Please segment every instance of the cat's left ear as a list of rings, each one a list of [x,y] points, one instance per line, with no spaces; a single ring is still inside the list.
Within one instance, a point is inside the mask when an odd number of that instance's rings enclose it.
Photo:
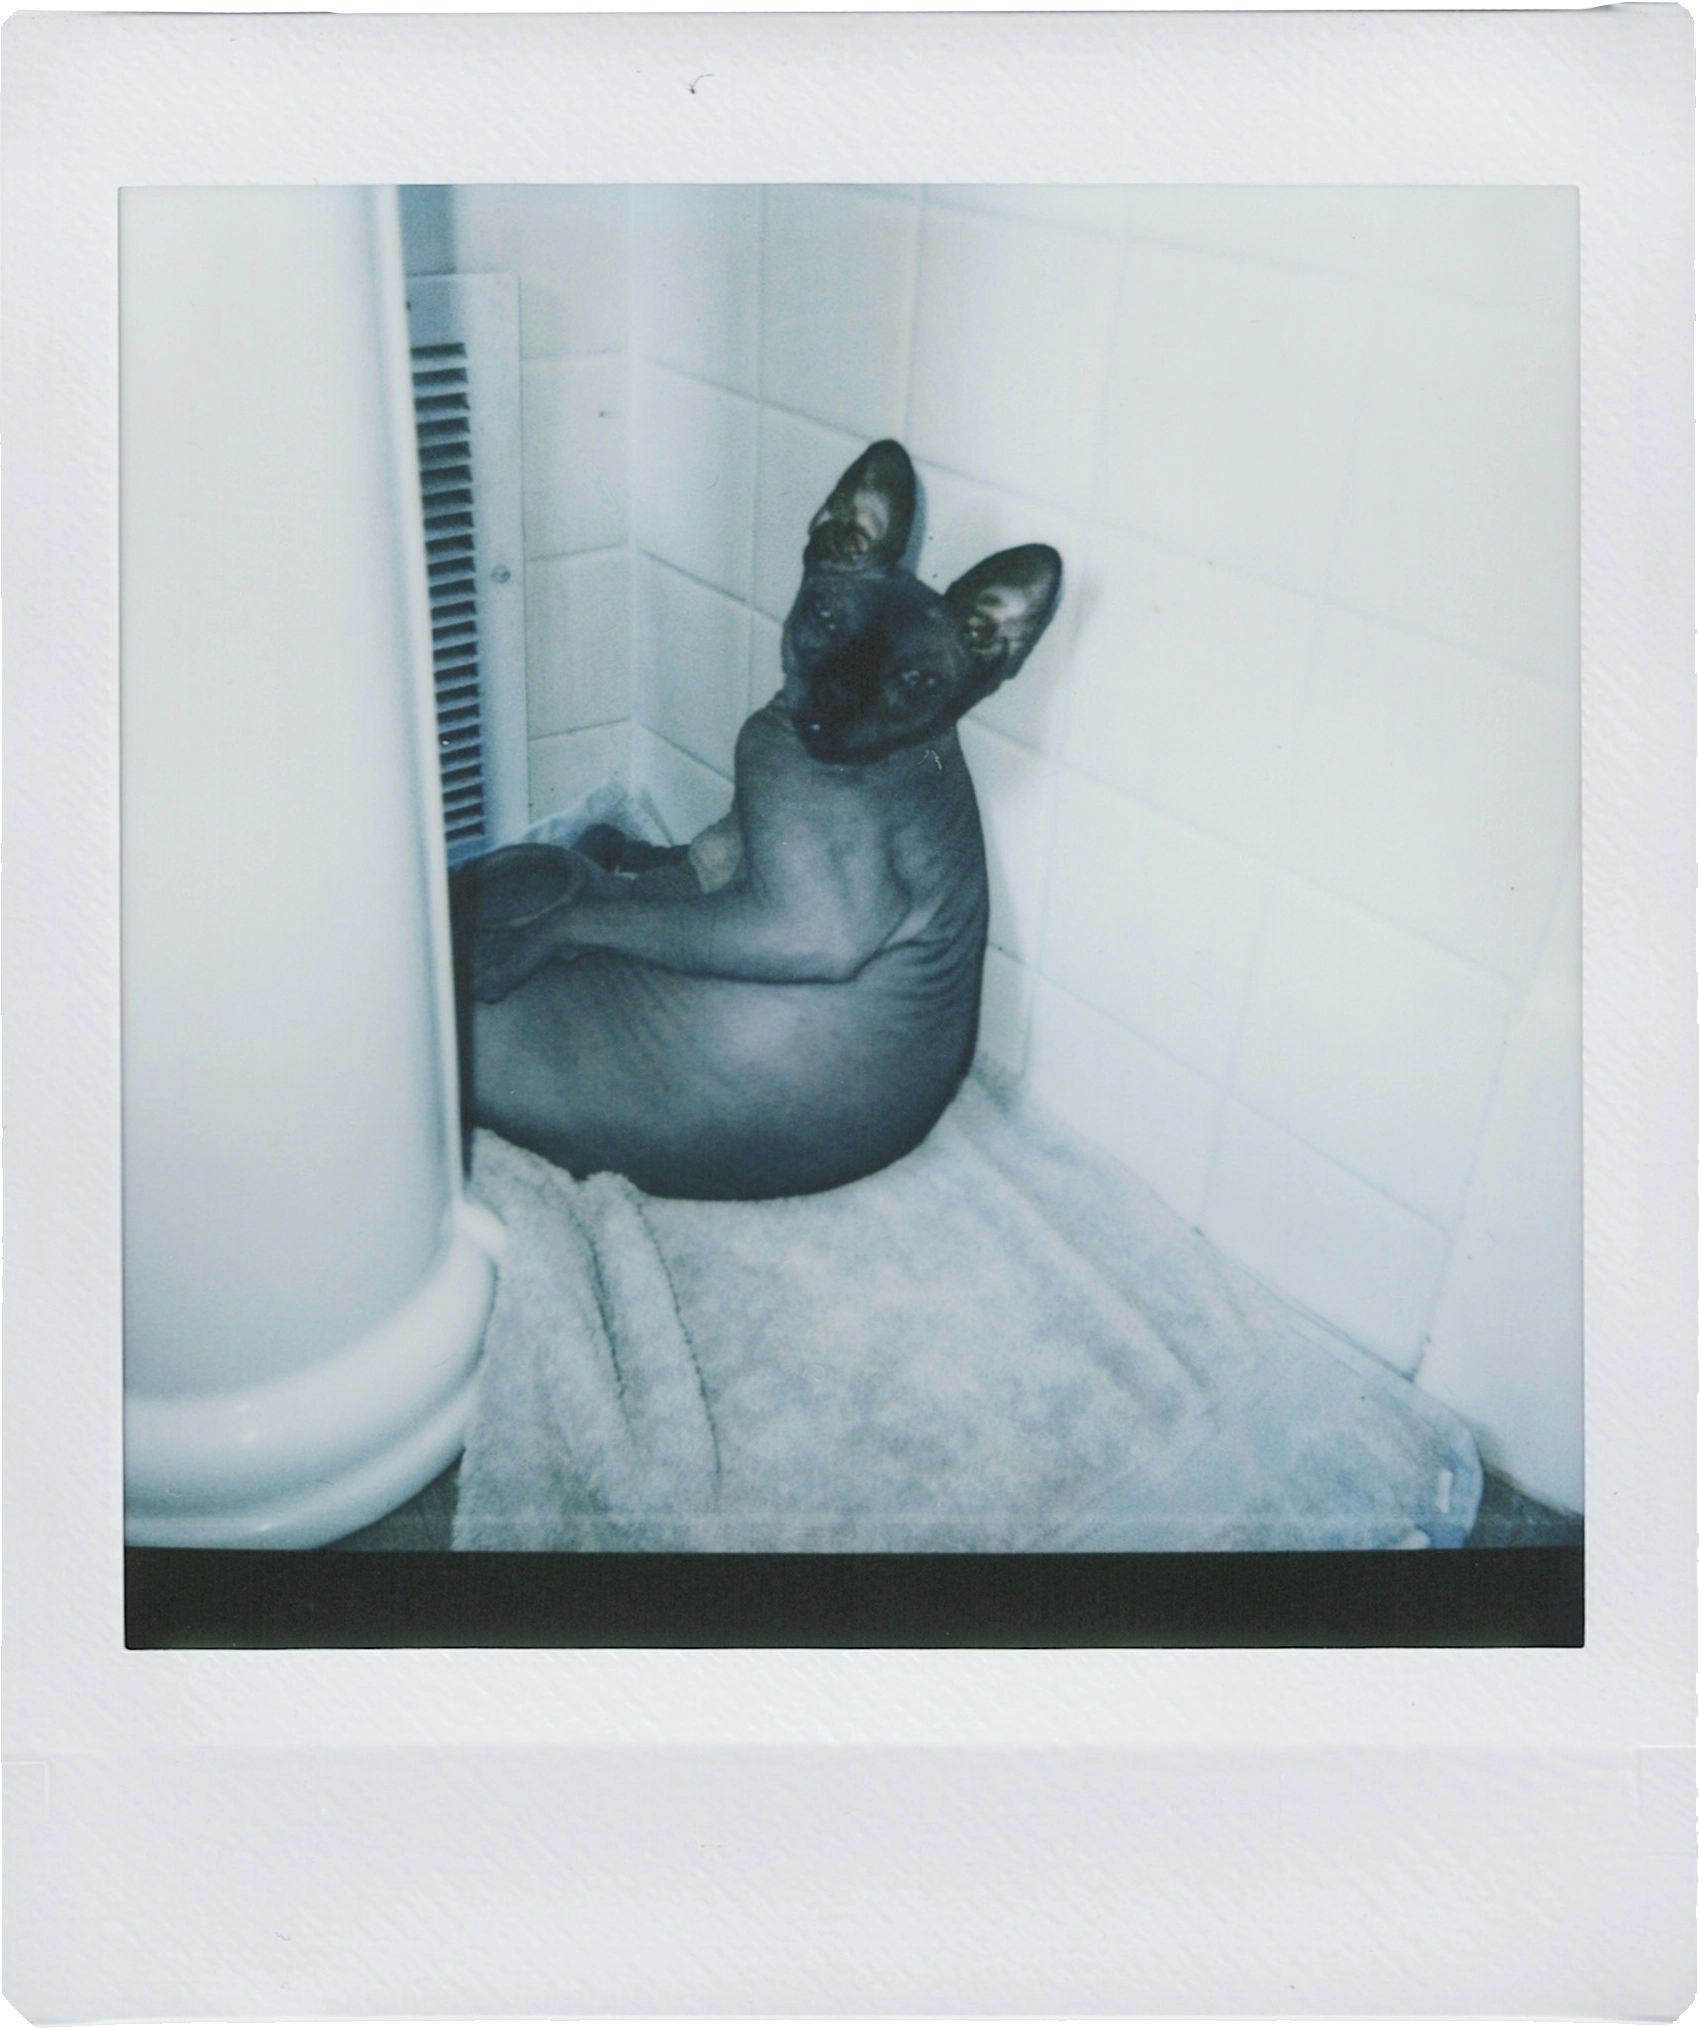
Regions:
[[[1000,679],[1012,674],[1038,640],[1056,610],[1062,586],[1062,558],[1048,545],[1033,544],[994,554],[969,570],[945,592],[945,604],[956,618],[961,637],[976,654],[998,661]]]

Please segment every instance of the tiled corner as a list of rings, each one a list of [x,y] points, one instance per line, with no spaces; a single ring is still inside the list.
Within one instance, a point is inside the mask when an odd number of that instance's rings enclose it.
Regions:
[[[916,206],[846,187],[776,185],[767,189],[762,284],[761,382],[763,398],[869,440],[901,434]]]
[[[526,557],[532,559],[617,546],[628,536],[627,406],[628,392],[624,361],[617,359],[531,361],[523,367],[523,507]]]
[[[1227,1103],[1203,1213],[1203,1228],[1214,1241],[1277,1289],[1295,1299],[1361,1346],[1408,1374],[1417,1363],[1446,1256],[1444,1232],[1243,1107]]]
[[[512,272],[520,277],[521,353],[526,360],[618,351],[627,343],[627,262],[626,195],[620,185],[544,184],[540,185],[460,185],[453,192],[454,263],[460,272]]]
[[[455,270],[453,217],[454,187],[440,184],[398,185],[398,194],[404,270],[408,278],[443,275]]]
[[[1420,1384],[1463,1414],[1478,1433],[1487,1459],[1537,1496],[1577,1511],[1583,1507],[1582,1406],[1583,1332],[1579,888],[1573,861],[1556,906],[1536,978],[1512,1032],[1419,1374]]]
[[[978,1049],[1017,1077],[1024,1070],[1033,981],[1031,970],[991,946],[986,953],[983,974]]]
[[[1055,770],[1044,757],[990,729],[963,721],[959,727],[959,737],[974,783],[984,831],[990,891],[990,941],[1013,958],[1035,961],[1039,949]]]
[[[1107,1149],[1161,1194],[1183,1217],[1199,1218],[1221,1099],[1218,1087],[1041,977],[1034,983],[1026,1068],[1027,1082],[1034,1095],[1089,1140]]]
[[[1221,256],[1363,280],[1379,279],[1386,271],[1395,232],[1394,192],[1371,186],[1302,187],[1210,185],[1152,185],[1129,188],[1124,207],[1125,229],[1133,239]]]
[[[1532,964],[1568,842],[1580,818],[1579,733],[1575,698],[1559,688],[1428,641],[1330,611],[1320,625],[1297,756],[1291,863],[1319,884],[1490,969],[1521,980]]]
[[[752,396],[757,392],[761,191],[757,186],[705,185],[641,186],[632,193],[633,344],[647,358]]]
[[[867,448],[861,438],[770,409],[763,409],[760,420],[759,485],[755,519],[753,581],[755,604],[774,619],[783,620],[796,597],[809,525],[845,469]]]
[[[976,708],[972,718],[1041,751],[1054,752],[1060,743],[1073,638],[1083,591],[1089,579],[1087,523],[1061,510],[922,463],[916,467],[920,482],[922,538],[915,568],[922,578],[941,592],[974,565],[998,551],[1034,542],[1046,542],[1063,556],[1063,598],[1045,633],[1017,675]]]
[[[1236,1096],[1349,1169],[1448,1229],[1457,1217],[1503,1047],[1513,996],[1501,980],[1300,883],[1277,881],[1253,981],[1232,1082]]]
[[[1213,1079],[1226,1073],[1240,1019],[1267,877],[1262,868],[1224,844],[1156,815],[1074,770],[1060,771],[1041,972],[1067,990]]]
[[[1388,294],[1329,589],[1348,605],[1564,685],[1573,683],[1578,665],[1579,472],[1578,333],[1522,316]]]
[[[782,631],[780,626],[759,613],[752,613],[749,678],[746,699],[747,712],[752,713],[764,707],[777,693],[783,682],[781,655]]]
[[[988,215],[928,207],[919,259],[909,430],[910,449],[920,457],[1065,508],[1084,510],[1089,500],[1119,258],[1115,246],[1098,237]]]
[[[749,615],[746,607],[646,557],[639,562],[637,614],[638,712],[643,724],[718,773],[730,777],[737,731],[745,715],[749,650]]]
[[[1304,591],[1315,588],[1325,574],[1345,491],[1347,466],[1372,332],[1373,295],[1360,284],[1274,266],[1134,243],[1127,250],[1099,473],[1098,500],[1105,517],[1124,528]]]
[[[533,823],[568,807],[587,792],[613,776],[629,781],[632,758],[632,729],[629,721],[529,740],[529,803]]]
[[[1421,1385],[1463,1415],[1480,1437],[1487,1460],[1542,1499],[1578,1511],[1584,1503],[1581,1447],[1582,1323],[1578,1045],[1548,1024],[1531,1021],[1512,1040],[1504,1090],[1483,1136],[1479,1171],[1461,1224],[1420,1372]]]
[[[1063,226],[1112,235],[1120,230],[1127,196],[1124,186],[1092,184],[1007,185],[927,185],[925,193],[928,202],[1042,224]]]
[[[532,737],[563,733],[630,717],[632,709],[631,657],[631,559],[627,549],[582,556],[545,559],[527,565],[525,574],[528,722]]]
[[[686,572],[740,599],[749,593],[756,475],[756,410],[750,402],[662,368],[640,364],[634,371],[635,424],[632,463],[638,545]]]
[[[1315,621],[1310,601],[1197,558],[1107,534],[1097,544],[1072,665],[1073,696],[1065,754],[1075,766],[1151,806],[1263,855],[1278,850],[1287,825],[1299,691]]]
[[[639,723],[633,730],[633,787],[650,797],[672,841],[685,843],[726,814],[732,802],[732,782]]]

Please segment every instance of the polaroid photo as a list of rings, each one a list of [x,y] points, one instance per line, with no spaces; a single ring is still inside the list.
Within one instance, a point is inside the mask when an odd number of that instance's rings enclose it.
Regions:
[[[1691,21],[1662,6],[1553,16],[20,17],[7,31],[13,1161],[11,1997],[32,2018],[336,2012],[1678,2011],[1692,1991],[1690,1439],[1691,481]],[[1233,1910],[1233,1942],[1202,1949],[1201,1903]]]

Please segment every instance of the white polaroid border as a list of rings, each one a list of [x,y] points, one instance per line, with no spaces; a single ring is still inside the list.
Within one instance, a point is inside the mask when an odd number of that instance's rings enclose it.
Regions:
[[[1565,14],[258,16],[15,15],[5,29],[8,1997],[30,2018],[306,2017],[314,2014],[1672,2014],[1692,1993],[1692,24],[1673,4]],[[306,1651],[128,1653],[122,1645],[118,1098],[117,190],[124,184],[766,180],[1532,183],[1578,185],[1582,236],[1587,1645],[1581,1650],[926,1652]]]

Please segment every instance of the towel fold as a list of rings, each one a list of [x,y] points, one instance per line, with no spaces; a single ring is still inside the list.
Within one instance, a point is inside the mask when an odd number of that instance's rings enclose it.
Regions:
[[[1438,1403],[1309,1320],[1220,1253],[1120,1164],[1058,1125],[998,1073],[979,1068],[921,1148],[876,1176],[816,1197],[732,1204],[653,1199],[611,1174],[580,1181],[483,1131],[474,1142],[471,1189],[508,1227],[453,1531],[460,1550],[968,1551],[1370,1548],[1461,1544],[1479,1503],[1480,1465],[1467,1429]]]

